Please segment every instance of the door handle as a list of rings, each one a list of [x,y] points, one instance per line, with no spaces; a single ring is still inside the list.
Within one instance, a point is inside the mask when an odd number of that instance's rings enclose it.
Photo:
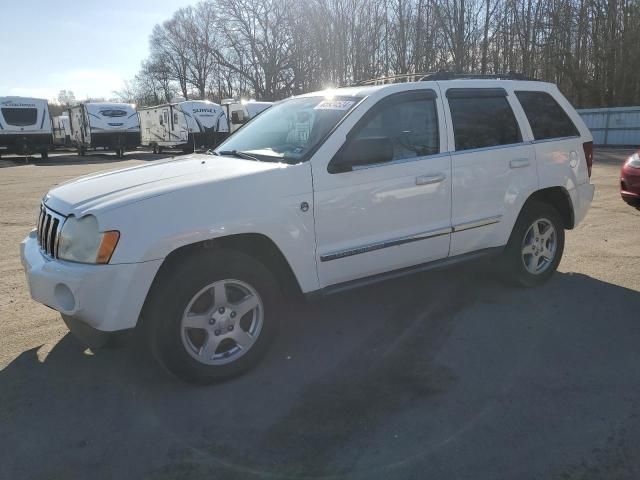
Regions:
[[[510,168],[514,169],[517,168],[521,168],[526,167],[530,165],[530,163],[528,158],[519,158],[510,161]]]
[[[435,175],[424,175],[416,177],[416,185],[426,185],[439,183],[443,181],[446,177],[446,175],[442,173]]]

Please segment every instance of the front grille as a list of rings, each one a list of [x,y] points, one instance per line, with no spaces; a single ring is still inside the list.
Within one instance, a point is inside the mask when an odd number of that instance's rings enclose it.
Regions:
[[[66,218],[49,209],[43,205],[41,205],[37,228],[37,240],[42,252],[51,257],[56,258],[58,253],[58,245],[60,232],[65,219]]]

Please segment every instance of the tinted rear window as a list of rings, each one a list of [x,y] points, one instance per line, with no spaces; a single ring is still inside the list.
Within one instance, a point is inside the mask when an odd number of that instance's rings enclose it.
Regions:
[[[516,95],[520,102],[528,119],[535,140],[575,136],[579,135],[578,130],[566,113],[550,94],[544,92],[522,91],[517,91]]]
[[[505,96],[481,97],[464,97],[454,97],[448,99],[450,107],[454,131],[456,150],[462,150],[512,144],[521,142],[521,134],[515,117]]]
[[[6,123],[13,126],[27,126],[34,125],[37,121],[37,108],[11,108],[7,107],[1,109],[4,118]]]

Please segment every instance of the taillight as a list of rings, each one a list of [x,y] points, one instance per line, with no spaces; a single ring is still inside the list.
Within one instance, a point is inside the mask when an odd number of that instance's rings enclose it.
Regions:
[[[594,142],[590,141],[588,142],[584,142],[583,145],[584,152],[588,171],[588,176],[591,177],[592,168],[593,162],[593,143]]]

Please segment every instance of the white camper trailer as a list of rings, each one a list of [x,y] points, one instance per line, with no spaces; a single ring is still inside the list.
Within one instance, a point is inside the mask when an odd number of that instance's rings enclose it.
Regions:
[[[197,148],[213,148],[228,135],[229,130],[226,116],[222,107],[214,102],[194,100],[167,104],[139,109],[139,114],[141,133],[141,144],[153,148],[154,152],[159,153],[165,147],[181,148],[186,152],[190,152]]]
[[[69,123],[69,117],[65,115],[61,115],[52,117],[53,144],[58,147],[71,145],[71,133]]]
[[[79,155],[84,155],[87,149],[100,147],[115,150],[119,158],[123,158],[125,150],[137,147],[140,143],[140,130],[137,113],[134,105],[122,103],[87,103],[70,108],[68,112],[71,134],[71,142],[73,146],[77,147]]]
[[[250,100],[241,102],[244,106],[248,114],[250,119],[254,118],[258,114],[272,106],[274,102],[268,102],[260,101]]]
[[[43,99],[16,97],[0,97],[0,155],[7,153],[13,153],[23,155],[29,155],[35,153],[40,153],[43,159],[48,157],[48,152],[52,143],[52,131],[47,100]]]
[[[247,100],[238,101],[234,99],[227,99],[222,101],[222,106],[225,108],[227,117],[229,120],[229,129],[230,133],[234,132],[251,119],[260,113],[273,105],[273,102],[260,102],[253,100],[245,101]]]

